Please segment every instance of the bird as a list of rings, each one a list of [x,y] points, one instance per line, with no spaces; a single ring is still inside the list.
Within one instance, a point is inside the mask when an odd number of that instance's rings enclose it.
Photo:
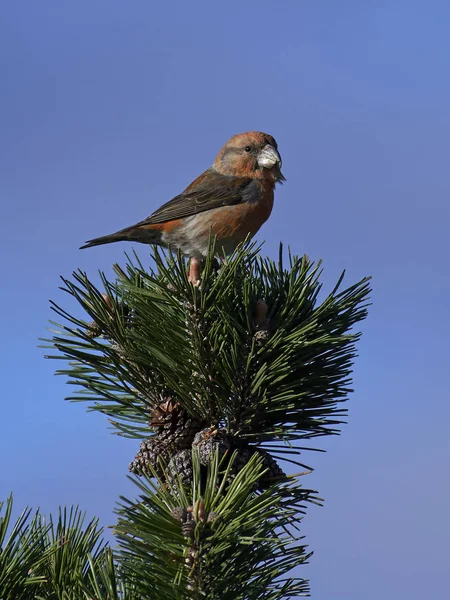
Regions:
[[[256,131],[249,131],[232,136],[220,150],[212,166],[193,181],[184,191],[167,202],[142,221],[113,233],[87,241],[80,249],[116,242],[128,241],[159,245],[179,251],[191,260],[194,272],[198,272],[200,262],[207,254],[211,237],[216,238],[216,250],[227,255],[231,254],[241,242],[253,237],[270,216],[273,206],[275,185],[286,180],[281,171],[282,162],[277,143],[271,135]]]

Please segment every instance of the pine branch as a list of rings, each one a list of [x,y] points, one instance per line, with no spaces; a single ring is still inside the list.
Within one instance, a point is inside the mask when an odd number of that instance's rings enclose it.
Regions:
[[[81,591],[90,598],[162,598],[261,599],[280,600],[307,594],[306,581],[288,576],[290,571],[310,558],[297,531],[307,502],[320,503],[314,493],[299,486],[299,476],[287,476],[276,461],[277,457],[310,471],[297,457],[306,447],[296,442],[339,432],[351,383],[351,369],[360,333],[352,330],[367,314],[369,283],[367,278],[341,291],[343,275],[329,294],[323,297],[320,282],[321,264],[289,254],[286,268],[281,245],[278,262],[261,258],[255,245],[242,245],[232,256],[218,264],[213,241],[198,280],[198,263],[188,271],[185,259],[153,249],[154,270],[146,270],[135,255],[123,269],[116,264],[117,279],[112,283],[101,274],[102,290],[95,286],[81,270],[64,280],[63,288],[89,315],[84,321],[52,302],[52,307],[61,321],[49,342],[55,353],[49,357],[68,361],[68,367],[58,370],[80,389],[68,400],[89,402],[89,408],[106,414],[117,434],[142,439],[141,446],[129,469],[142,478],[135,480],[141,491],[139,502],[123,499],[116,531],[120,545],[116,559],[106,550],[88,558],[78,576]]]
[[[188,284],[184,259],[169,255],[166,261],[158,250],[154,251],[157,272],[146,272],[141,265],[128,262],[125,272],[118,267],[119,278],[113,284],[103,278],[107,300],[82,272],[75,273],[73,281],[64,280],[65,290],[79,302],[102,333],[100,338],[92,338],[92,328],[55,304],[54,309],[65,321],[50,342],[59,354],[51,357],[71,360],[68,368],[58,370],[83,389],[69,400],[90,401],[90,410],[99,410],[110,417],[118,434],[141,438],[148,427],[149,415],[160,403],[174,399],[193,417],[213,424],[226,426],[228,430],[257,444],[291,441],[336,433],[345,413],[341,406],[350,391],[350,373],[359,334],[350,329],[365,317],[369,287],[367,278],[339,293],[337,286],[322,302],[318,303],[320,267],[307,259],[289,255],[289,269],[284,269],[281,249],[279,263],[260,258],[251,246],[241,248],[225,263],[215,269],[212,249],[205,266],[200,288]],[[265,315],[261,322],[261,306]]]
[[[5,503],[0,501],[0,597],[4,600],[15,600],[19,598],[26,600],[34,600],[36,587],[43,583],[43,577],[34,572],[35,567],[39,565],[48,558],[49,550],[42,552],[41,537],[38,533],[39,516],[37,512],[31,519],[31,509],[26,508],[17,519],[15,523],[11,522],[13,499],[11,495]]]
[[[76,507],[60,508],[57,519],[49,518],[47,526],[45,518],[41,517],[40,526],[47,532],[41,534],[41,547],[43,552],[50,550],[48,559],[34,566],[33,570],[38,576],[42,576],[44,581],[38,590],[39,596],[43,600],[53,600],[53,598],[66,598],[70,600],[82,597],[83,589],[89,579],[90,564],[94,565],[101,560],[106,547],[101,538],[103,531],[98,525],[98,519],[93,519],[85,526],[85,515]]]
[[[294,481],[274,485],[259,494],[254,491],[265,472],[261,457],[253,456],[244,468],[234,475],[232,461],[224,468],[217,452],[209,464],[205,478],[198,453],[194,451],[192,458],[193,472],[192,483],[188,486],[181,476],[161,479],[156,471],[152,473],[154,479],[134,480],[142,492],[138,501],[123,500],[116,531],[120,543],[119,562],[131,572],[143,597],[152,594],[158,598],[178,599],[185,598],[235,599],[250,600],[260,598],[280,599],[307,593],[307,583],[301,578],[285,578],[286,572],[305,562],[310,557],[296,532],[306,502],[314,499],[313,492],[303,489]]]
[[[57,520],[50,518],[48,522],[38,511],[31,517],[31,509],[25,509],[13,525],[11,521],[13,501],[10,495],[2,514],[3,503],[0,503],[0,599],[5,600],[50,600],[57,598],[64,600],[79,600],[92,575],[90,568],[97,572],[103,567],[105,547],[100,540],[102,530],[98,528],[97,520],[92,520],[85,528],[84,517],[77,508],[61,509]]]

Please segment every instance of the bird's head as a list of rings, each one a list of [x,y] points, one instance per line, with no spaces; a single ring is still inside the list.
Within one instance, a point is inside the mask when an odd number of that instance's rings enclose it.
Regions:
[[[282,162],[275,139],[270,135],[265,133],[253,131],[235,135],[223,146],[216,158],[214,164],[214,168],[223,174],[241,177],[248,177],[264,179],[270,179],[273,183],[285,181],[285,179],[281,172]]]

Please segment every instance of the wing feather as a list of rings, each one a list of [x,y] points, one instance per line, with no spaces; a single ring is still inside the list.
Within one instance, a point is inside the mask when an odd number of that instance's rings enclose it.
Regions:
[[[185,189],[186,190],[161,206],[146,219],[136,224],[138,226],[153,224],[157,224],[190,216],[219,207],[238,204],[246,200],[246,189],[254,180],[250,178],[240,178],[221,174],[213,169],[208,169]]]

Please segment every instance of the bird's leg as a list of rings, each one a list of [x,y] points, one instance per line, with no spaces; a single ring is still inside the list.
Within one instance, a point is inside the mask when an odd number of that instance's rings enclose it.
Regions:
[[[188,278],[189,282],[195,287],[198,287],[200,284],[201,261],[198,257],[192,257],[190,261],[189,271]]]

